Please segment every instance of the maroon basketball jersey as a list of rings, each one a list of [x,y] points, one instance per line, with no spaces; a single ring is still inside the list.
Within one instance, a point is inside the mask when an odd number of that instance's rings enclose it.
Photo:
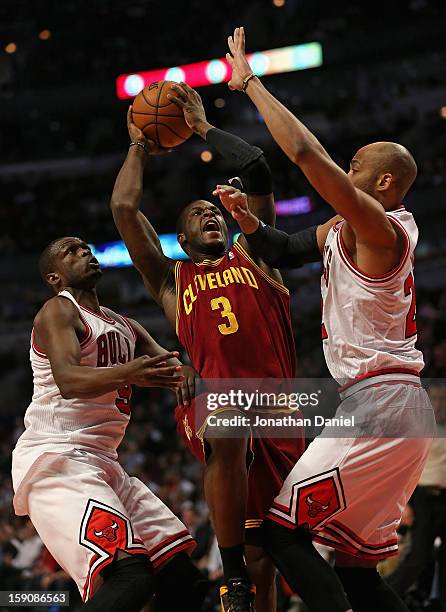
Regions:
[[[202,378],[295,378],[296,356],[290,316],[289,291],[280,283],[272,279],[257,265],[237,241],[222,258],[214,261],[208,260],[198,263],[190,261],[176,263],[175,271],[177,299],[176,327],[178,338],[187,351],[194,367]]]

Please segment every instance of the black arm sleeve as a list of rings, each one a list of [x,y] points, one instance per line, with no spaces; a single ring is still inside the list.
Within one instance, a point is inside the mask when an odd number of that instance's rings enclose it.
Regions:
[[[254,195],[267,195],[273,192],[272,176],[269,166],[261,149],[248,143],[239,137],[232,134],[216,128],[212,128],[207,132],[206,141],[216,149],[225,159],[233,165],[235,171],[240,174],[243,181],[244,190],[249,194]]]
[[[261,258],[265,263],[274,268],[297,268],[308,262],[321,261],[321,255],[318,246],[316,234],[317,226],[313,226],[291,235],[267,225],[260,224],[258,229],[253,234],[244,234],[252,253],[257,257]]]

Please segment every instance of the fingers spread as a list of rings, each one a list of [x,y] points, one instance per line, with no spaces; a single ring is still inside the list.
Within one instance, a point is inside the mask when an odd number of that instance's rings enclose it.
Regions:
[[[180,354],[176,351],[172,351],[174,352],[167,352],[156,356],[151,358],[149,358],[148,365],[152,366],[164,362],[169,359],[178,357],[179,355]]]
[[[158,377],[174,377],[172,376],[180,370],[177,366],[168,366],[166,367],[158,367],[154,372],[151,368],[150,371],[151,373]]]
[[[185,101],[182,99],[171,94],[167,94],[167,98],[173,102],[178,106],[183,109],[186,105],[186,101]]]
[[[176,83],[171,85],[171,89],[173,89],[179,98],[180,97],[182,100],[186,101],[188,97],[188,95],[186,91],[185,90],[183,83],[178,84]]]
[[[193,93],[192,92],[198,95],[198,93],[191,87],[186,83],[185,82],[181,82],[180,84],[185,91],[189,93]]]
[[[245,52],[245,34],[244,29],[242,26],[239,31],[239,37],[238,50],[242,53],[244,54]]]
[[[234,37],[230,36],[228,38],[228,45],[230,50],[233,56],[233,53],[234,55],[236,49],[233,38]]]

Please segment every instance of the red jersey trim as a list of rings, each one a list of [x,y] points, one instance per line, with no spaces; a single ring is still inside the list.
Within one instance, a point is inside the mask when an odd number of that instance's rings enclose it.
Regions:
[[[34,327],[31,332],[31,342],[32,348],[35,354],[40,357],[43,358],[47,359],[47,356],[41,348],[37,343],[35,339],[35,336]]]
[[[401,271],[407,259],[410,249],[410,241],[407,232],[400,222],[389,216],[389,220],[403,231],[406,242],[404,252],[398,264],[386,274],[374,276],[365,274],[352,260],[346,249],[342,234],[343,227],[341,227],[337,235],[339,252],[342,260],[346,265],[355,275],[368,282],[373,283],[381,283],[392,279]]]
[[[125,316],[121,315],[120,315],[125,325],[130,331],[136,343],[137,339],[137,335],[133,327],[130,322]]]
[[[92,330],[87,321],[83,317],[81,312],[79,312],[79,316],[85,327],[85,334],[84,338],[80,342],[80,347],[83,348],[87,345],[92,336]],[[35,332],[33,327],[31,334],[31,343],[33,351],[36,355],[42,358],[48,359],[48,358],[42,347],[39,346],[35,338]]]
[[[90,314],[102,320],[112,324],[116,324],[116,320],[106,316],[102,311],[102,308],[101,310],[101,314],[96,313],[90,309],[80,304],[79,305],[80,308],[86,311]]]
[[[403,368],[383,368],[383,369],[364,374],[359,376],[338,388],[338,392],[341,393],[343,392],[355,384],[363,380],[382,375],[391,374],[406,374],[415,376],[419,378],[419,372],[414,370]]]
[[[84,338],[80,341],[80,345],[82,349],[87,345],[91,338],[93,333],[91,328],[88,322],[82,314],[81,309],[80,311],[81,306],[74,298],[70,298],[65,295],[58,294],[57,298],[58,296],[68,300],[73,303],[77,307],[80,318],[85,327],[85,334]]]
[[[273,279],[265,272],[261,269],[258,265],[250,256],[245,249],[241,246],[239,242],[234,242],[233,246],[237,251],[249,261],[264,279],[266,280],[274,287],[289,296],[289,291],[284,285]]]

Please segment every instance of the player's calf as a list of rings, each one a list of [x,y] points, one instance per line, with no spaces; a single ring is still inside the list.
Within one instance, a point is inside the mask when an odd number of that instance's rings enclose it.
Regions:
[[[217,430],[212,426],[212,435],[206,430],[206,465],[204,477],[204,485],[206,500],[208,504],[220,551],[226,585],[222,597],[222,609],[228,612],[248,612],[252,609],[253,595],[251,583],[246,566],[244,555],[245,520],[248,489],[247,472],[247,460],[249,428],[241,428],[235,431],[233,427],[226,427],[223,420]],[[232,411],[223,415],[229,418],[240,413]]]
[[[256,612],[275,612],[276,608],[276,592],[275,583],[276,569],[270,558],[260,546],[247,545],[245,547],[246,560],[249,574],[253,582],[256,586],[256,593],[255,606]]]
[[[351,606],[345,596],[343,587],[335,572],[314,548],[311,537],[307,532],[300,528],[292,530],[266,519],[264,523],[264,537],[265,549],[294,592],[298,594],[310,610],[329,612],[345,612],[351,610]]]
[[[375,612],[378,610],[381,612],[409,612],[407,607],[394,590],[381,577],[376,569],[376,561],[372,564],[367,560],[362,564],[360,558],[353,558],[349,555],[352,565],[348,566],[340,565],[340,563],[350,562],[346,556],[337,552],[335,570],[341,581],[355,612]]]

